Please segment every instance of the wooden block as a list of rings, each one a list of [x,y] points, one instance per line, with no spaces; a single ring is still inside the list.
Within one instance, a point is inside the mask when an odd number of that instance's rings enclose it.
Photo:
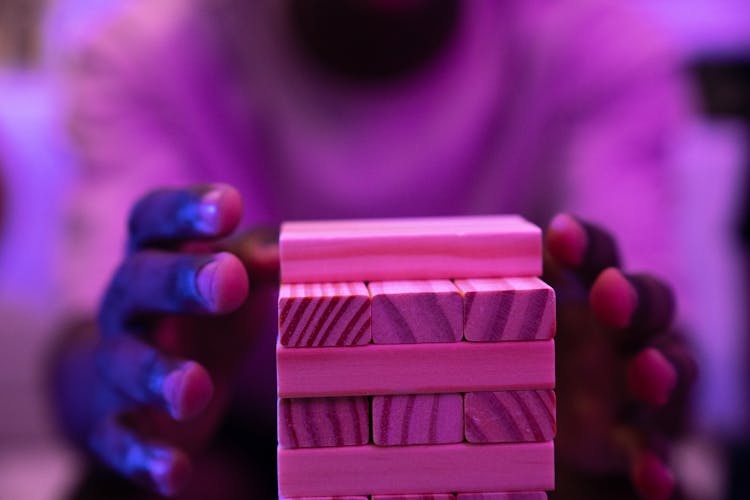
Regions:
[[[490,492],[497,491],[536,491],[554,489],[554,442],[538,443],[490,444],[484,445],[460,444],[393,447],[364,446],[359,447],[287,449],[278,449],[279,490],[284,497],[340,495],[425,494],[458,491]]]
[[[547,500],[547,496],[546,492],[541,492],[506,492],[484,493],[459,493],[456,500]]]
[[[464,397],[465,427],[466,441],[473,443],[493,443],[547,441],[554,439],[556,432],[556,400],[554,390],[527,390],[525,391],[479,392],[466,393]]]
[[[419,494],[417,495],[376,495],[372,496],[372,500],[454,500],[457,498],[452,494]]]
[[[277,345],[277,385],[279,397],[288,398],[376,395],[421,394],[555,388],[554,340],[528,342],[474,343],[469,342],[389,345],[371,345],[355,347],[289,348]]]
[[[552,338],[555,333],[555,297],[554,290],[540,279],[532,277],[521,278],[455,280],[455,284],[464,296],[464,337],[470,341],[497,341],[544,340]]]
[[[355,281],[437,279],[516,276],[537,276],[541,274],[542,258],[541,229],[518,216],[476,216],[470,217],[289,222],[282,224],[280,238],[281,281],[285,283]]]
[[[325,496],[321,497],[319,496],[315,497],[311,497],[296,497],[292,498],[288,497],[280,497],[280,500],[368,500],[368,496]]]
[[[363,445],[369,443],[370,429],[370,411],[368,397],[346,397],[340,398],[280,399],[278,403],[278,434],[280,446],[286,448],[333,447]]]
[[[281,284],[279,299],[279,336],[282,345],[292,347],[333,346],[364,345],[371,342],[371,321],[370,296],[364,282],[345,283]]]
[[[372,299],[372,339],[375,344],[392,344],[442,342],[459,342],[463,336],[463,309],[461,296],[455,285],[449,280],[423,280],[421,281],[402,281],[370,282],[368,286]]]
[[[462,442],[464,437],[463,410],[463,396],[459,394],[423,394],[421,395],[375,396],[372,402],[373,443],[377,445],[385,446],[427,444],[445,444]]]

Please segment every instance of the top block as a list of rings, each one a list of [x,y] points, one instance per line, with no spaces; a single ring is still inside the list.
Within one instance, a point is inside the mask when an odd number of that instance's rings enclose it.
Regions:
[[[294,222],[282,223],[280,239],[281,281],[285,283],[404,280],[523,276],[540,276],[542,269],[542,244],[540,228],[517,215],[489,216]]]

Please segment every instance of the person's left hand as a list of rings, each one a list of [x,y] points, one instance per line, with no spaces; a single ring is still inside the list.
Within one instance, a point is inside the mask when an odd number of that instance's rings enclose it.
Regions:
[[[620,267],[619,252],[612,236],[602,229],[562,213],[552,220],[545,234],[545,280],[556,290],[558,315],[557,342],[558,435],[556,439],[557,451],[558,489],[551,497],[582,498],[606,493],[608,498],[616,498],[612,479],[628,472],[635,488],[643,497],[655,500],[671,498],[676,483],[667,462],[668,442],[682,431],[687,415],[687,397],[695,375],[695,366],[683,340],[674,331],[672,324],[675,308],[674,296],[669,286],[652,275],[626,273]]]

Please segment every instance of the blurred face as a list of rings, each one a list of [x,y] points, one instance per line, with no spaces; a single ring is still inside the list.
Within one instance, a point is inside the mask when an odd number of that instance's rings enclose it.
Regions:
[[[297,40],[310,58],[325,70],[343,78],[366,84],[394,80],[415,72],[435,58],[447,45],[455,31],[460,11],[460,2],[456,0],[288,0],[290,4],[290,21]]]

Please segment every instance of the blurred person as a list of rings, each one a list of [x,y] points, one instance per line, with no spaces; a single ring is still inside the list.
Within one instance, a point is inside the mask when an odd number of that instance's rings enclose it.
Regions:
[[[515,212],[546,225],[545,276],[558,293],[558,492],[560,498],[627,498],[633,495],[627,475],[646,498],[668,498],[675,485],[666,463],[667,443],[682,430],[693,366],[671,324],[675,304],[668,286],[656,275],[624,273],[615,239],[590,221],[614,229],[629,269],[646,269],[680,285],[670,234],[670,194],[665,171],[670,141],[684,113],[684,94],[674,58],[659,35],[626,9],[609,1],[294,0],[155,0],[131,3],[112,24],[90,36],[70,58],[69,121],[83,176],[68,219],[68,322],[58,342],[52,380],[58,414],[65,432],[93,457],[94,469],[76,494],[78,498],[150,495],[116,479],[106,469],[165,494],[191,498],[273,498],[273,434],[276,248],[274,227],[286,219],[412,216]]]

